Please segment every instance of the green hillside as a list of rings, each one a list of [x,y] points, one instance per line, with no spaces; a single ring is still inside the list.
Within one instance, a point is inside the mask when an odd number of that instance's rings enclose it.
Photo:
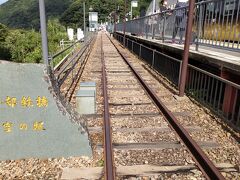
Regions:
[[[4,24],[11,28],[34,28],[38,29],[39,27],[39,9],[38,0],[9,0],[9,1],[5,3],[0,6],[0,23]],[[48,18],[49,17],[60,17],[62,13],[66,10],[73,1],[74,0],[45,0],[46,4],[46,9]]]
[[[124,4],[125,0],[89,0],[87,1],[85,0],[86,3],[86,11],[87,15],[90,7],[91,7],[93,11],[98,12],[99,18],[99,23],[107,21],[108,16],[111,12],[115,11],[115,3],[118,10],[118,14],[121,22],[124,16]],[[83,23],[83,2],[84,0],[75,0],[69,7],[62,15],[60,19],[60,21],[63,25],[67,26],[76,27],[82,27]],[[140,14],[140,10],[145,9],[150,5],[151,0],[138,0],[138,8],[133,8],[133,13],[134,17],[139,16]],[[130,7],[130,2],[132,1],[128,0],[127,7],[127,12],[129,12],[131,8]],[[86,16],[86,20],[88,21],[88,16]]]
[[[4,24],[10,28],[16,28],[39,29],[39,13],[38,0],[10,0],[0,6],[0,23]],[[46,10],[48,18],[52,17],[61,19],[60,21],[66,26],[71,26],[75,27],[78,26],[82,26],[83,22],[83,0],[45,0],[46,4]],[[86,0],[86,13],[88,13],[89,6],[93,8],[93,11],[97,11],[99,14],[99,22],[105,21],[108,16],[115,8],[115,0]],[[152,0],[139,0],[139,7],[134,9],[134,15],[139,15],[140,8],[146,8]],[[119,6],[119,13],[122,20],[124,11],[124,0],[116,0],[116,5]],[[128,11],[130,11],[130,0],[127,4]],[[88,20],[88,16],[86,16],[86,20]]]
[[[41,48],[41,38],[39,30],[39,9],[38,0],[10,0],[0,6],[0,59],[8,60],[18,62],[32,62],[39,63],[42,61]],[[52,54],[56,53],[59,49],[59,41],[63,39],[67,39],[66,32],[66,27],[72,27],[75,29],[79,27],[83,28],[83,0],[45,0],[46,4],[46,9],[48,20],[48,29],[49,53]],[[124,0],[116,0],[116,5],[114,0],[85,0],[86,4],[86,21],[88,25],[88,12],[90,7],[99,14],[99,23],[102,22],[107,21],[110,13],[114,11],[116,6],[118,7],[118,16],[120,21],[122,21],[124,16]],[[134,18],[140,14],[140,9],[146,9],[148,6],[151,0],[139,0],[139,7],[134,9]],[[130,10],[130,1],[128,1],[127,8],[128,13]]]

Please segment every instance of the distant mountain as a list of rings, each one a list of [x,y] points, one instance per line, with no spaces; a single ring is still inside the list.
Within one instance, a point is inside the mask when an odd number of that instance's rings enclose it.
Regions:
[[[8,0],[0,0],[0,4],[2,4],[6,2]]]
[[[4,24],[12,28],[33,28],[38,29],[39,27],[39,7],[38,0],[8,0],[7,2],[1,5],[0,6],[0,23]],[[68,8],[73,1],[74,0],[45,0],[47,16],[50,17],[60,17],[64,11]]]
[[[19,28],[32,29],[30,28],[39,29],[39,7],[38,0],[9,0],[0,6],[0,23],[4,24],[11,28]],[[83,0],[45,0],[46,6],[46,10],[48,18],[50,17],[59,18],[61,23],[66,26],[78,27],[82,26],[83,22]],[[108,18],[109,14],[115,10],[115,0],[85,0],[86,4],[86,20],[88,20],[88,11],[90,7],[99,14],[99,22],[104,22]],[[138,0],[138,8],[133,8],[133,12],[134,16],[140,15],[140,10],[146,9],[149,5],[152,0]],[[124,12],[124,0],[116,0],[116,4],[119,8],[118,7],[118,12],[120,16],[120,20],[124,19],[123,18]],[[127,2],[128,13],[130,10],[130,1]]]

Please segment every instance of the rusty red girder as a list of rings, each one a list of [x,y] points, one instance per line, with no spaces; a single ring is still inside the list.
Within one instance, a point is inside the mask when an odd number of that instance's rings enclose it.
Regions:
[[[182,97],[184,96],[185,88],[186,84],[186,80],[188,67],[188,61],[189,55],[190,43],[192,35],[192,28],[194,16],[194,14],[195,0],[190,0],[189,5],[188,20],[187,24],[187,28],[185,36],[185,40],[184,49],[182,65],[181,72],[180,82],[179,89],[179,96]]]

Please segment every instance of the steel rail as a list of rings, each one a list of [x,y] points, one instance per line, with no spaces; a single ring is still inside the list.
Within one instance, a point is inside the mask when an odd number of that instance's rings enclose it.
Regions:
[[[102,83],[103,87],[104,105],[104,150],[105,148],[104,154],[105,172],[105,176],[106,180],[113,180],[115,179],[115,175],[113,155],[112,138],[112,134],[110,118],[109,106],[108,97],[107,84],[106,69],[104,56],[103,47],[102,34],[101,36],[101,53],[102,71]]]
[[[152,99],[161,111],[168,121],[168,122],[180,138],[181,140],[186,146],[188,150],[192,155],[197,165],[207,179],[212,180],[212,179],[217,180],[221,180],[225,179],[213,163],[207,156],[200,147],[192,138],[189,134],[184,128],[178,121],[171,111],[169,111],[167,107],[164,104],[147,84],[143,79],[141,76],[130,63],[125,56],[118,48],[115,44],[111,39],[111,38],[107,36],[111,42],[115,47],[120,55],[124,60],[130,68],[141,84],[148,93]]]
[[[70,92],[69,103],[72,100],[74,93],[75,90],[81,77],[86,64],[89,57],[91,53],[92,47],[95,42],[95,37],[90,44],[87,49],[87,54],[85,56],[83,61],[79,63],[81,63],[81,65],[74,78],[74,79],[69,88],[67,91],[67,93],[65,93],[65,97],[67,97],[68,93]],[[71,93],[70,90],[72,87],[73,86],[73,88],[72,92]],[[74,86],[73,85],[74,83],[75,80],[76,82]]]

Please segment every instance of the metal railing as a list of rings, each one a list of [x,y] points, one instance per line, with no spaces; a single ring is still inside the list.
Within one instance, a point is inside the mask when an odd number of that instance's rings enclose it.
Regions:
[[[206,0],[195,4],[194,22],[192,32],[192,43],[196,45],[196,50],[198,50],[199,45],[204,45],[211,46],[219,48],[223,48],[236,51],[240,51],[240,0]],[[171,10],[167,10],[160,13],[132,20],[126,22],[126,32],[129,33],[146,38],[149,38],[162,40],[162,42],[170,42],[183,43],[185,37],[185,33],[188,15],[188,6],[184,6],[186,7],[176,8]],[[122,32],[124,31],[124,23],[118,23],[116,29],[117,31]]]
[[[208,72],[191,65],[188,65],[188,73],[187,78],[186,93],[193,97],[196,100],[206,106],[219,116],[225,120],[235,128],[240,129],[240,85],[234,83]],[[114,36],[120,43],[131,51],[141,59],[145,61],[152,68],[157,71],[164,76],[170,81],[177,87],[179,87],[179,79],[181,71],[182,61],[178,59],[169,56],[136,42],[126,37],[125,46],[124,43],[124,36],[123,36],[115,32]]]
[[[142,44],[136,42],[128,38],[126,38],[125,46],[136,55],[150,65],[159,72],[172,82],[176,86],[180,85],[179,84],[179,77],[182,61],[157,51],[146,46]],[[124,45],[124,39],[123,35],[115,34],[115,38],[123,45]]]
[[[54,67],[56,66],[60,63],[68,58],[69,58],[69,56],[73,55],[74,51],[76,46],[81,43],[80,41],[76,41],[65,48],[61,50],[55,54],[49,57],[49,62],[51,65],[52,69],[56,68]]]
[[[60,44],[61,49],[66,49],[64,48],[70,46],[76,42],[72,41],[66,41],[63,39],[62,41],[61,39],[59,46]]]
[[[90,46],[92,41],[94,37],[94,33],[91,33],[86,37],[85,42],[82,43],[80,49],[77,50],[73,49],[72,52],[65,56],[57,66],[53,68],[52,72],[54,73],[58,88],[61,88],[62,85],[69,75],[72,74],[72,79],[73,83],[76,79],[77,77],[78,76],[74,74],[74,69],[75,67],[78,63],[82,64],[83,62],[81,61],[79,62],[80,59],[86,59],[81,57],[86,57],[87,53],[89,52],[91,47]],[[76,42],[76,43],[69,47],[65,49],[58,53],[54,56],[52,57],[56,57],[65,52],[72,47],[73,47],[79,42]]]
[[[49,64],[51,64],[52,68],[53,69],[54,69],[56,65],[57,65],[68,58],[70,58],[68,57],[74,54],[74,53],[75,48],[79,43],[81,47],[84,43],[84,41],[87,42],[88,41],[92,38],[93,34],[94,33],[88,32],[87,31],[86,36],[83,41],[81,40],[73,42],[75,41],[67,41],[61,40],[60,45],[60,47],[64,47],[63,42],[67,42],[67,44],[65,44],[66,48],[64,48],[58,52],[49,57]],[[56,64],[56,61],[60,61],[58,62]],[[60,60],[58,59],[60,56]]]
[[[209,108],[217,114],[225,119],[230,123],[236,125],[239,129],[240,125],[240,85],[238,85],[215,75],[198,68],[188,64],[188,79],[187,83],[186,88],[187,93],[203,104]]]

